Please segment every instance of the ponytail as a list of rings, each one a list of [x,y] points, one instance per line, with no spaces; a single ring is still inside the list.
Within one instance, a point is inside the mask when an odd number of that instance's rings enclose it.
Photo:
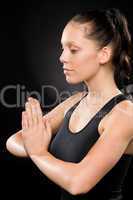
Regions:
[[[124,85],[124,81],[125,82],[129,81],[132,73],[132,49],[131,36],[128,29],[128,24],[126,19],[124,15],[117,9],[111,8],[113,9],[109,9],[106,11],[106,15],[114,31],[114,54],[112,61],[115,66],[115,70],[114,75],[115,81],[117,84],[118,85]]]
[[[115,67],[114,72],[114,79],[116,83],[119,88],[122,87],[125,82],[125,81],[129,81],[132,76],[133,71],[132,66],[132,50],[131,35],[128,28],[128,24],[126,19],[124,15],[117,9],[113,8],[105,10],[90,10],[86,12],[83,12],[73,17],[71,21],[73,21],[82,24],[86,23],[90,24],[91,22],[92,26],[92,31],[87,36],[86,32],[86,37],[94,39],[99,42],[100,47],[104,47],[110,43],[112,43],[113,49],[112,63]]]

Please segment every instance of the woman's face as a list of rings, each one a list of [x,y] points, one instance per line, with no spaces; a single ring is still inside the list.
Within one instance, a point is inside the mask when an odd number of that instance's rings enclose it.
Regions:
[[[85,25],[81,25],[77,23],[73,22],[69,22],[66,26],[63,31],[62,37],[61,40],[63,50],[61,56],[60,55],[60,60],[63,64],[63,68],[66,79],[68,83],[75,84],[79,83],[83,81],[89,81],[98,71],[100,67],[99,63],[98,54],[98,45],[94,40],[90,40],[86,38],[85,39],[85,35],[84,28],[85,30]]]

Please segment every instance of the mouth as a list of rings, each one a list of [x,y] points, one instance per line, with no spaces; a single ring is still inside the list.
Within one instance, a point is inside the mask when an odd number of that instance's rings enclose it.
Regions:
[[[66,73],[66,75],[72,72],[73,70],[72,69],[64,68],[63,67],[64,73],[65,75]]]
[[[72,69],[65,67],[63,67],[63,70],[72,71]]]
[[[63,68],[64,71],[74,71],[71,69],[67,68]]]

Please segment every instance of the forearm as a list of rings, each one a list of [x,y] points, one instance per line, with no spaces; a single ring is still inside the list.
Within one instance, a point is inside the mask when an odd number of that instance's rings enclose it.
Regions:
[[[51,154],[48,152],[46,152],[45,155],[41,156],[34,155],[30,156],[32,160],[41,171],[44,174],[51,180],[58,185],[66,190],[70,193],[74,194],[74,182],[75,178],[78,173],[77,172],[78,168],[78,164],[70,162],[66,162],[56,158]]]

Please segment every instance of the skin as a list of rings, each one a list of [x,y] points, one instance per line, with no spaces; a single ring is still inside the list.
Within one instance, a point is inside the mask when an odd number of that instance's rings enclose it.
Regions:
[[[124,153],[133,138],[133,127],[132,123],[133,115],[133,106],[131,102],[127,100],[121,102],[114,107],[110,115],[104,124],[103,130],[101,135],[97,141],[80,163],[65,162],[56,158],[48,152],[48,147],[52,137],[52,129],[48,118],[43,117],[42,114],[39,102],[33,98],[29,98],[25,107],[25,112],[22,113],[22,132],[21,136],[27,154],[40,170],[50,179],[58,185],[74,195],[88,192],[103,178],[105,174],[111,170],[119,160]],[[85,38],[84,32],[85,26],[72,22],[67,24],[63,32],[61,42],[62,42],[63,50],[60,60],[63,64],[63,67],[72,71],[64,71],[67,83],[75,84],[84,81],[90,91],[85,99],[89,106],[91,102],[97,102],[101,101],[101,104],[105,103],[114,96],[121,93],[115,83],[113,76],[113,67],[111,63],[112,49],[110,45],[99,50],[98,42]],[[80,104],[79,111],[83,112],[82,108],[82,104]],[[86,108],[84,104],[84,110]]]

